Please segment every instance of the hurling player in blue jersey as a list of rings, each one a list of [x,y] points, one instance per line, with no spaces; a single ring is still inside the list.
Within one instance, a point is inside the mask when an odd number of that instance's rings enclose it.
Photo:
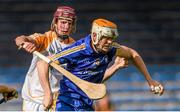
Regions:
[[[70,46],[66,48],[61,52],[51,57],[54,61],[58,61],[60,65],[66,63],[67,65],[66,69],[78,77],[87,81],[95,83],[100,83],[108,78],[112,74],[104,78],[104,74],[106,69],[111,61],[113,57],[119,57],[124,58],[133,62],[133,63],[144,76],[147,81],[152,92],[156,94],[162,95],[164,90],[162,85],[158,82],[152,79],[140,55],[134,50],[128,47],[119,44],[113,41],[118,37],[117,25],[112,22],[108,20],[104,19],[97,19],[93,21],[92,26],[91,34],[82,39],[79,40]],[[56,105],[56,110],[61,111],[93,111],[93,100],[87,97],[87,95],[80,90],[75,84],[65,77],[64,76],[60,83],[60,93],[57,100]],[[47,77],[49,73],[45,73],[42,68],[39,72],[40,76],[45,76],[43,77],[39,78],[45,82],[42,86],[49,86]],[[37,64],[42,67],[49,65],[42,61]],[[52,92],[49,90],[43,90],[46,92]]]

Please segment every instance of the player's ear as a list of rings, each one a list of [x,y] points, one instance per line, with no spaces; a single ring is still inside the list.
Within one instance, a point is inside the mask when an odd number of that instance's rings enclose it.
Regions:
[[[92,38],[95,43],[96,37],[97,39],[97,34],[94,32],[93,31]]]

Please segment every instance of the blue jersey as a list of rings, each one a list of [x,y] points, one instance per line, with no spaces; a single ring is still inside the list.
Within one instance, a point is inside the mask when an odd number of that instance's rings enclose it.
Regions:
[[[113,48],[106,54],[99,53],[95,52],[91,46],[91,37],[89,34],[88,36],[84,38],[79,40],[70,46],[69,46],[64,49],[58,54],[56,54],[56,61],[57,59],[60,63],[61,64],[67,63],[67,68],[65,69],[71,72],[71,73],[84,80],[95,83],[101,83],[106,69],[108,65],[111,61],[114,55],[115,55],[116,50],[117,49]],[[87,104],[91,106],[92,106],[93,101],[88,98],[86,94],[81,91],[75,84],[65,77],[62,78],[64,79],[60,81],[60,95],[66,96],[77,99],[81,99],[82,100]]]

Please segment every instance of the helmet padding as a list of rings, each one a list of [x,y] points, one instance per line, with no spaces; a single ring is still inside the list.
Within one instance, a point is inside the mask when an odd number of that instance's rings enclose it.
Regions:
[[[118,37],[119,36],[118,34],[117,25],[114,23],[105,19],[96,19],[95,21],[94,19],[92,26],[91,36],[92,38],[94,34],[96,35],[96,39],[94,40],[95,39],[91,39],[93,40],[93,44],[96,45],[98,42],[103,36],[112,38],[114,39]]]

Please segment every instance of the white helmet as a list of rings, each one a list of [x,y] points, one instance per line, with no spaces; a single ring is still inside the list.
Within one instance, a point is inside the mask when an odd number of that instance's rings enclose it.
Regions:
[[[104,36],[113,38],[114,39],[118,37],[119,36],[117,28],[117,25],[114,23],[105,19],[97,19],[93,21],[91,35],[92,40],[94,45],[96,45],[100,39]],[[95,36],[96,34],[96,40],[95,40],[92,38],[94,34]]]

